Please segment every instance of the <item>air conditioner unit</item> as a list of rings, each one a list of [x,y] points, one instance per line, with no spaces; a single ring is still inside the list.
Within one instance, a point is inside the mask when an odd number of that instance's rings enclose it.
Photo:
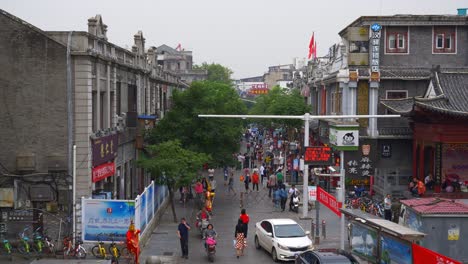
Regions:
[[[48,171],[67,171],[66,156],[54,155],[49,155],[51,156],[47,156],[47,161]]]
[[[36,185],[34,186],[30,186],[29,190],[30,192],[31,201],[41,202],[46,201],[51,201],[55,200],[53,198],[54,196],[51,187],[47,185]]]

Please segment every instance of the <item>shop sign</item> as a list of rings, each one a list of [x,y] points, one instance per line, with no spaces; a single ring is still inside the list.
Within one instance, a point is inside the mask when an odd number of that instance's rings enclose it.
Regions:
[[[391,150],[391,145],[389,144],[386,144],[382,145],[382,151],[381,156],[384,158],[390,158],[392,153]]]
[[[370,52],[371,60],[370,59],[371,63],[370,62],[371,68],[371,72],[380,72],[380,57],[379,59],[380,53],[380,49],[381,29],[381,25],[377,23],[374,23],[371,27],[371,54]]]
[[[92,183],[97,182],[102,180],[115,174],[115,163],[113,162],[109,162],[111,163],[106,163],[93,168],[92,171]]]
[[[333,165],[334,161],[334,155],[331,147],[321,146],[318,146],[314,147],[306,147],[305,149],[304,158],[304,162],[305,164],[314,165]]]
[[[341,217],[341,213],[339,209],[341,208],[342,204],[342,203],[337,201],[337,199],[332,195],[326,192],[326,191],[319,187],[317,187],[317,200],[321,203],[327,207],[338,216]]]
[[[309,201],[316,201],[317,199],[317,187],[315,186],[308,186],[308,193]]]
[[[435,150],[435,168],[434,179],[436,184],[441,184],[442,180],[442,144],[440,143],[436,143]]]
[[[118,138],[118,134],[111,134],[111,135],[100,137],[95,139],[91,139],[92,148],[92,152],[93,166],[94,167],[113,160],[117,157]]]
[[[359,132],[357,127],[330,127],[329,131],[329,142],[338,150],[358,150],[359,146]]]

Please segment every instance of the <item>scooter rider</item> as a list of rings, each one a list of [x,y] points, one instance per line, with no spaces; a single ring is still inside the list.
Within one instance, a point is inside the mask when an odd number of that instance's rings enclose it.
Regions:
[[[294,184],[293,184],[289,190],[288,192],[290,196],[289,210],[292,211],[294,206],[294,197],[298,197],[299,193],[299,191]]]
[[[206,239],[209,237],[213,238],[213,239],[217,237],[217,234],[212,224],[208,224],[207,229],[206,228],[204,232],[205,242],[205,249],[207,246]]]
[[[204,227],[203,224],[204,220],[205,222],[206,220],[207,224],[210,219],[210,216],[208,212],[207,212],[205,207],[203,207],[197,214],[198,226],[202,234],[203,238],[205,238],[204,233],[204,228],[208,228],[206,227],[208,226]]]

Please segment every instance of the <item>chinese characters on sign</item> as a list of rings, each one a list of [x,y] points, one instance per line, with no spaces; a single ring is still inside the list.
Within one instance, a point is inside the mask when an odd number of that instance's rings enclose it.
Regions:
[[[308,186],[308,193],[309,201],[316,201],[317,199],[317,187],[315,186]]]
[[[380,48],[381,30],[381,26],[376,23],[371,26],[371,54],[370,52],[371,60],[371,72],[378,72],[380,71],[379,67],[380,63],[379,59],[380,53]]]
[[[382,152],[381,156],[384,158],[390,158],[391,156],[391,145],[387,144],[383,145],[382,146]]]
[[[102,180],[106,178],[115,174],[115,166],[114,162],[110,162],[112,163],[106,163],[93,168],[92,171],[92,182],[97,182]]]
[[[372,161],[368,156],[362,156],[362,157],[359,161],[357,160],[349,160],[346,164],[348,167],[347,171],[349,175],[360,176],[370,176],[373,174],[373,170]]]
[[[91,139],[92,147],[92,151],[93,167],[94,167],[113,160],[117,157],[118,138],[118,134],[114,134],[94,139]]]
[[[435,179],[436,184],[440,184],[442,181],[442,172],[441,174],[442,166],[442,145],[441,143],[437,143],[435,149],[435,156],[434,154],[435,162],[435,175],[434,181]]]
[[[249,94],[267,94],[269,92],[268,85],[266,84],[253,84],[250,89],[249,92]]]
[[[319,187],[317,187],[317,200],[321,203],[327,207],[337,215],[340,217],[341,217],[341,213],[339,209],[341,208],[342,204],[341,202],[338,202],[334,196],[328,193],[321,188]]]
[[[324,147],[307,147],[305,148],[304,159],[305,164],[316,165],[333,165],[334,155],[331,148],[330,147],[326,147],[322,146]]]

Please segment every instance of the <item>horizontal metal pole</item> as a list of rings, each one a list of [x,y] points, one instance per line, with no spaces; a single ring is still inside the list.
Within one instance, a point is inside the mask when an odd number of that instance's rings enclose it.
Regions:
[[[217,118],[241,118],[246,119],[250,118],[255,119],[296,119],[305,120],[307,115],[225,115],[203,114],[199,114],[198,117]],[[309,115],[308,118],[309,120],[318,119],[338,119],[371,118],[395,118],[402,117],[399,115]]]

